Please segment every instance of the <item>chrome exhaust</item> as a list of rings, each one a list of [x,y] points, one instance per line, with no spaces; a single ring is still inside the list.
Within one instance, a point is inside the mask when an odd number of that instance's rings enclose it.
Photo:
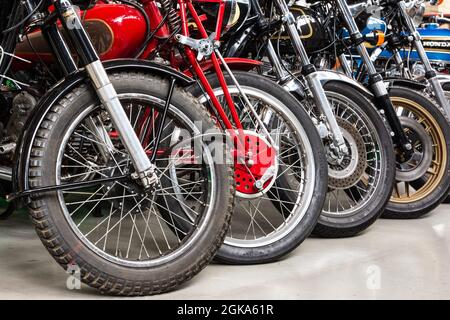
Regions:
[[[0,166],[0,180],[7,181],[12,181],[12,168],[4,166]]]

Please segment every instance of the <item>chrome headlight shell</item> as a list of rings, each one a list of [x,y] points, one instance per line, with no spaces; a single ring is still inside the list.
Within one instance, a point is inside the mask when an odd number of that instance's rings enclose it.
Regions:
[[[208,19],[204,24],[207,30],[211,32],[215,30],[217,26],[217,23],[220,23],[220,27],[222,34],[230,31],[235,32],[243,25],[250,12],[250,0],[229,0],[213,1],[203,0],[195,1],[192,2],[197,3],[197,8],[207,15]],[[219,18],[219,7],[221,2],[224,6],[223,11],[223,15]]]
[[[250,12],[250,0],[225,0],[225,10],[224,23],[226,20],[226,24],[224,26],[224,31],[226,32],[231,30],[235,33],[241,27],[247,18]]]
[[[422,23],[426,8],[424,3],[423,0],[416,0],[406,3],[407,11],[408,15],[412,18],[413,21],[416,26],[420,25]]]

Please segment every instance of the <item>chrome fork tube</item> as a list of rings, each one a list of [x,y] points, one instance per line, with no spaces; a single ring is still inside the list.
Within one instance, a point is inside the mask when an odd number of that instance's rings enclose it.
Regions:
[[[267,42],[267,55],[271,63],[273,70],[275,73],[278,79],[278,81],[282,82],[286,80],[291,77],[289,73],[285,70],[282,64],[282,62],[276,52],[270,39],[268,39]]]
[[[346,54],[342,54],[339,56],[339,60],[342,68],[345,74],[349,77],[353,78],[352,69],[348,60],[345,55]]]
[[[302,65],[304,74],[316,105],[324,115],[328,124],[331,134],[332,132],[333,144],[337,152],[347,153],[348,151],[342,132],[338,124],[332,108],[329,102],[321,82],[315,75],[316,69],[311,63],[307,53],[303,45],[299,31],[295,24],[295,19],[284,0],[275,0],[280,10],[294,49],[299,58]]]
[[[357,50],[360,56],[363,61],[368,73],[372,78],[371,86],[374,92],[374,94],[377,98],[388,96],[388,91],[384,83],[382,77],[378,73],[362,40],[363,38],[355,21],[348,6],[344,0],[337,0],[338,7],[348,27],[350,35],[355,43],[357,43]]]
[[[308,83],[316,104],[324,116],[329,127],[330,132],[332,133],[334,146],[342,153],[347,153],[348,151],[342,132],[337,122],[337,120],[323,88],[320,80],[315,72],[313,72],[306,76],[306,79]]]
[[[413,44],[424,66],[425,70],[425,77],[429,82],[433,90],[435,97],[439,104],[446,114],[447,118],[450,119],[450,105],[446,97],[443,89],[441,84],[438,79],[436,71],[432,67],[422,43],[420,35],[417,30],[412,20],[407,13],[405,1],[399,1],[398,4],[402,18],[406,24],[409,31],[413,37]]]
[[[346,23],[353,41],[356,41],[357,45],[357,50],[364,62],[369,74],[373,75],[377,73],[376,69],[371,60],[367,50],[362,41],[362,36],[349,8],[344,0],[337,0],[338,7]]]
[[[153,166],[142,146],[142,145],[133,128],[113,86],[100,60],[97,60],[86,66],[86,69],[97,93],[102,103],[108,112],[115,127],[119,133],[119,135],[125,147],[129,153],[135,168],[136,172],[146,187],[147,181],[148,173],[153,171]]]
[[[70,1],[66,0],[53,0],[54,3],[64,27],[67,33],[73,42],[90,78],[94,88],[101,102],[105,107],[112,120],[115,127],[119,133],[120,139],[129,153],[136,172],[132,176],[140,180],[145,188],[150,187],[155,181],[155,176],[154,167],[150,161],[135,132],[112,84],[94,47]]]
[[[389,93],[382,77],[377,71],[365,46],[363,37],[345,0],[336,0],[340,12],[347,26],[351,39],[355,45],[360,56],[363,61],[369,75],[369,84],[376,99],[379,108],[381,108],[385,113],[392,130],[393,138],[396,145],[402,148],[402,151],[409,156],[411,152],[412,147],[404,132],[391,100],[390,101]]]

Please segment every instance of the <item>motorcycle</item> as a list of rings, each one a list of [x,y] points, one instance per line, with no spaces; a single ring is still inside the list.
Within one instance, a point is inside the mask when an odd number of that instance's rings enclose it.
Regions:
[[[443,113],[448,115],[448,103],[450,84],[450,78],[446,73],[448,53],[446,49],[446,42],[449,35],[447,28],[438,28],[437,24],[426,24],[421,28],[416,28],[415,25],[420,25],[423,19],[424,7],[423,1],[411,1],[402,5],[381,7],[377,11],[391,21],[393,27],[387,32],[384,21],[379,21],[382,30],[386,34],[384,43],[372,48],[371,57],[378,69],[388,78],[400,85],[408,86],[423,91],[429,96],[436,99],[441,108]],[[438,23],[448,22],[447,18],[437,16],[430,18]],[[368,20],[367,26],[362,34],[375,31]],[[422,40],[422,44],[413,40],[419,36]],[[450,204],[450,196],[443,201]],[[434,82],[428,82],[430,77],[434,78]],[[369,17],[369,20],[378,20],[375,18]],[[384,15],[388,10],[391,15]],[[414,80],[414,82],[409,81],[405,79]],[[436,74],[435,70],[440,72]]]
[[[134,60],[117,60],[102,64],[71,2],[67,0],[27,0],[1,3],[0,64],[2,110],[2,163],[12,174],[1,176],[11,179],[13,187],[8,200],[27,204],[39,238],[52,256],[66,271],[79,273],[81,281],[107,294],[126,295],[154,294],[174,289],[200,272],[213,257],[228,230],[234,196],[231,165],[215,162],[210,148],[212,135],[218,138],[223,136],[202,106],[181,87],[193,81],[172,69],[157,64]],[[57,69],[65,77],[48,89],[44,86],[51,73],[26,72],[15,65],[30,62],[16,55],[16,47],[37,29],[44,35],[43,40],[51,50]],[[173,220],[181,216],[183,206],[193,217],[181,230]],[[186,194],[190,195],[189,208],[180,197]],[[146,121],[141,124],[142,114],[147,114]]]
[[[446,75],[450,73],[450,54],[449,49],[450,31],[447,27],[450,19],[438,15],[427,17],[427,21],[425,22],[423,1],[411,1],[406,3],[406,7],[408,15],[416,29],[419,34],[422,41],[423,47],[427,57],[432,67],[440,74]],[[403,65],[405,66],[404,62],[407,60],[413,77],[417,79],[423,79],[426,72],[422,58],[414,46],[411,46],[409,42],[403,40],[401,46],[399,42],[395,46],[399,53],[403,61]],[[392,51],[388,49],[386,44],[385,48],[377,57],[377,61],[388,63],[391,68],[397,59]],[[412,29],[401,35],[405,36],[415,31]],[[367,28],[361,33],[371,32],[371,28]],[[371,16],[370,20],[376,19]],[[410,75],[404,74],[405,77]],[[394,43],[389,44],[394,46]]]
[[[272,17],[266,17],[257,1],[238,1],[240,15],[236,17],[234,26],[224,36],[220,50],[229,61],[239,62],[236,57],[244,58],[255,51],[251,44],[255,41],[261,42],[261,47],[266,46],[273,69],[277,71],[276,80],[297,97],[308,111],[315,110],[314,116],[315,124],[322,136],[328,156],[329,180],[326,204],[327,208],[322,210],[322,215],[313,232],[317,235],[328,237],[344,237],[353,236],[366,229],[378,218],[389,198],[394,175],[394,161],[393,148],[381,118],[364,95],[368,91],[349,78],[335,73],[315,70],[310,63],[295,27],[291,29],[292,35],[297,37],[293,44],[301,58],[300,63],[311,72],[302,79],[300,75],[293,76],[282,68],[271,42],[263,39],[266,34],[275,31],[261,28],[261,24],[272,25],[278,28],[283,24]],[[228,245],[242,240],[230,231],[224,245],[217,255],[218,260],[230,263],[244,263],[243,257],[252,257],[245,259],[246,263],[259,260],[258,255],[246,248],[240,248],[236,245]],[[103,7],[99,4],[86,14],[86,22],[98,20],[99,15],[95,10]],[[289,203],[296,203],[294,198],[282,188],[276,192]],[[365,132],[366,137],[349,127],[350,121],[360,122],[359,132]],[[273,2],[278,9],[284,11],[283,17],[290,13],[284,3]],[[214,21],[214,13],[203,5],[199,9]],[[230,230],[239,228],[240,221],[235,217]],[[194,95],[202,96],[201,89],[196,89]],[[280,211],[286,211],[289,207],[283,204]],[[339,114],[336,118],[331,103]],[[355,140],[359,142],[358,148],[348,148],[356,145]],[[242,207],[242,201],[238,200],[238,207]],[[322,85],[326,85],[326,92],[322,90]],[[380,172],[375,172],[372,168],[378,168]],[[149,13],[150,21],[155,21]],[[107,17],[115,17],[111,13]],[[144,2],[143,10],[147,9]],[[378,153],[379,157],[372,156]],[[158,25],[158,20],[153,24]],[[206,21],[205,25],[211,24]]]
[[[286,90],[294,94],[305,107],[321,135],[327,155],[329,181],[327,196],[321,216],[313,234],[324,237],[347,237],[356,235],[369,227],[379,217],[388,201],[391,193],[394,179],[394,157],[392,143],[382,119],[369,99],[370,92],[354,80],[336,72],[319,70],[312,64],[306,52],[308,44],[304,45],[304,35],[313,32],[314,26],[309,30],[302,28],[298,30],[299,23],[294,21],[287,5],[284,1],[267,1],[260,5],[257,1],[249,0],[248,18],[242,27],[227,38],[222,47],[225,57],[249,57],[266,62],[260,69],[260,73],[283,85]],[[299,67],[297,71],[288,70],[282,60],[277,42],[270,40],[277,38],[283,28],[288,32],[284,46],[290,48],[295,55],[293,62]],[[338,146],[345,146],[349,148],[340,150]]]
[[[341,0],[334,1],[310,1],[304,6],[299,7],[319,22],[314,30],[324,35],[321,41],[311,41],[311,48],[309,52],[316,64],[326,68],[340,68],[349,76],[353,76],[368,87],[375,96],[375,102],[389,125],[397,156],[396,181],[393,194],[383,216],[393,218],[416,218],[429,212],[441,203],[450,188],[448,145],[449,125],[440,109],[430,99],[413,88],[405,88],[402,82],[384,80],[373,63],[366,47],[366,42],[376,43],[383,37],[382,33],[363,36],[360,31],[366,26],[370,13],[366,12],[368,1],[352,1],[350,5]],[[382,7],[388,4],[402,5],[403,1],[380,1],[376,3]],[[433,88],[440,84],[430,77]],[[300,14],[298,18],[301,22],[306,18]],[[357,52],[358,60],[354,59],[354,52]],[[419,49],[420,41],[414,40]]]
[[[81,11],[80,16],[103,59],[130,57],[137,57],[141,60],[152,60],[178,69],[190,78],[191,82],[186,85],[191,92],[196,92],[201,102],[206,105],[211,115],[235,145],[231,150],[235,164],[234,175],[237,197],[232,222],[223,246],[216,255],[217,259],[232,263],[261,263],[275,260],[296,248],[310,234],[316,223],[323,205],[327,186],[326,168],[324,151],[313,147],[322,144],[312,122],[297,101],[281,87],[262,77],[252,73],[236,71],[237,67],[248,71],[261,63],[246,59],[225,59],[218,49],[221,37],[239,27],[232,10],[239,2],[235,1],[224,2],[224,13],[216,2],[198,1],[180,1],[176,3],[168,1],[143,0],[139,3],[126,1],[114,3],[96,1],[89,10]],[[30,45],[24,46],[20,52],[21,57],[30,59],[39,64],[39,56],[44,60],[48,49],[39,45],[43,35],[35,32]],[[187,209],[173,221],[178,228],[183,231],[187,222],[193,220]],[[133,35],[125,39],[115,34]],[[186,205],[190,206],[190,198],[185,196]],[[55,61],[43,60],[50,64]]]

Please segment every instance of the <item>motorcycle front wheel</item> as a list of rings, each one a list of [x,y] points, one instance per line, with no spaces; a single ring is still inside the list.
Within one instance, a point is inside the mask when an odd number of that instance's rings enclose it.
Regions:
[[[410,159],[397,159],[396,172],[396,179],[393,192],[389,203],[383,215],[384,218],[408,219],[421,217],[436,208],[447,196],[450,186],[450,127],[448,122],[437,106],[429,99],[422,94],[407,88],[399,87],[394,87],[389,89],[390,96],[408,138],[411,142],[413,149],[413,153]]]
[[[354,88],[344,84],[331,82],[323,86],[342,133],[349,152],[340,159],[333,155],[328,139],[324,139],[324,143],[327,154],[329,185],[325,203],[319,220],[313,233],[318,236],[328,238],[339,238],[355,236],[368,228],[379,218],[388,202],[392,191],[395,172],[394,167],[395,161],[392,143],[387,129],[381,117],[371,102]],[[319,118],[320,114],[312,103],[308,103],[313,108],[308,110],[311,117]]]
[[[327,169],[322,142],[312,122],[297,100],[280,86],[266,78],[255,74],[235,71],[234,74],[241,88],[266,126],[277,146],[275,161],[276,173],[267,183],[263,191],[254,190],[255,181],[252,175],[252,170],[269,166],[271,162],[260,161],[264,157],[259,157],[249,166],[235,163],[236,201],[232,221],[224,243],[216,255],[216,261],[232,264],[253,264],[270,262],[279,259],[299,246],[310,234],[315,226],[322,208],[327,186]],[[268,147],[268,142],[260,125],[244,102],[238,88],[227,75],[226,81],[243,126],[245,139],[248,139],[251,149],[265,151]],[[223,92],[215,75],[210,75],[209,80],[216,97],[226,105]],[[197,87],[192,90],[205,104],[208,100]]]
[[[230,222],[234,195],[232,167],[226,163],[218,164],[213,161],[204,132],[217,129],[208,114],[194,98],[179,87],[175,87],[165,121],[162,123],[163,110],[169,89],[169,81],[143,73],[121,72],[110,76],[124,108],[149,157],[156,152],[156,175],[159,182],[146,191],[131,174],[133,170],[128,153],[120,141],[120,135],[89,84],[80,85],[54,104],[41,124],[33,141],[28,176],[32,188],[100,180],[122,176],[127,178],[94,183],[88,186],[35,194],[30,205],[30,212],[38,234],[46,248],[59,264],[69,272],[79,271],[81,281],[107,294],[120,295],[150,295],[172,290],[193,277],[209,263],[222,243]],[[184,216],[186,210],[192,218],[182,230],[175,225],[174,220]],[[163,127],[160,144],[156,150],[153,145],[159,126]],[[169,185],[160,182],[172,179],[173,175],[177,177]],[[185,198],[190,198],[191,207],[186,207]]]
[[[449,86],[447,85],[448,86],[444,86],[445,94],[447,98],[450,104],[450,95]],[[443,202],[443,203],[450,204],[450,193]]]

